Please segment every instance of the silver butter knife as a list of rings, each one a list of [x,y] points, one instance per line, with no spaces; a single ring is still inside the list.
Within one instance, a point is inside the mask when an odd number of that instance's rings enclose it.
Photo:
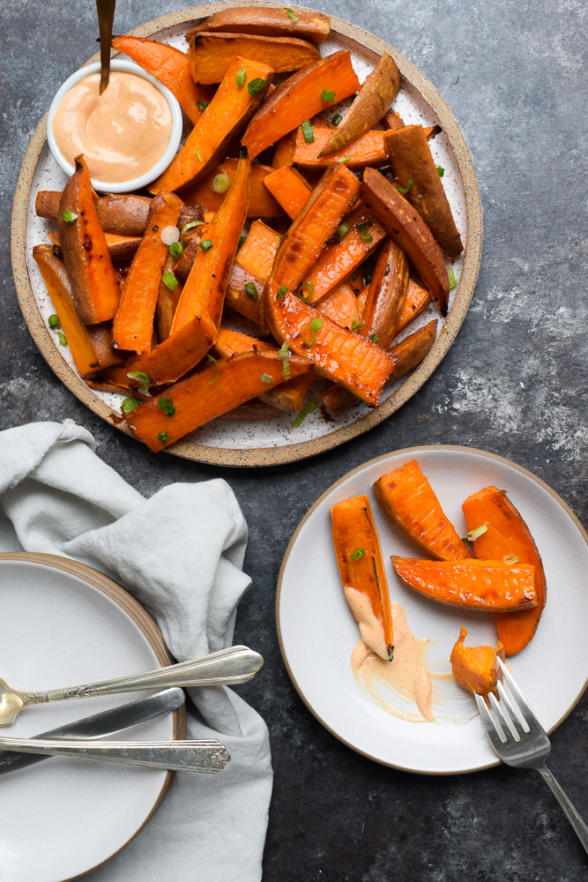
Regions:
[[[185,694],[181,688],[173,687],[156,693],[146,698],[77,720],[60,727],[39,734],[36,738],[57,738],[62,737],[91,739],[110,735],[159,716],[176,710],[184,704]],[[18,753],[13,751],[5,750],[0,752],[0,775],[24,768],[51,758],[47,755]]]

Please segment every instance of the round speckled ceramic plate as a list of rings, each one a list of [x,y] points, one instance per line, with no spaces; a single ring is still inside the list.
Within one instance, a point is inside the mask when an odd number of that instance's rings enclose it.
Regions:
[[[332,36],[320,47],[323,55],[342,48],[350,50],[358,77],[363,80],[383,52],[390,52],[402,73],[402,87],[393,105],[408,123],[440,124],[444,132],[430,143],[435,161],[445,168],[444,185],[466,250],[453,265],[459,284],[451,293],[448,317],[442,321],[433,305],[406,330],[407,335],[434,317],[438,318],[438,338],[425,359],[413,372],[385,390],[377,410],[359,403],[333,422],[327,422],[317,410],[295,430],[291,428],[292,414],[273,419],[244,421],[216,420],[166,449],[171,453],[193,460],[235,466],[257,466],[295,461],[332,448],[368,430],[390,416],[410,398],[432,374],[452,344],[463,321],[474,289],[480,261],[482,234],[481,208],[475,173],[464,138],[447,105],[431,82],[399,52],[359,27],[332,16]],[[62,189],[66,179],[47,150],[45,117],[33,136],[23,162],[14,203],[12,231],[13,268],[19,301],[26,321],[38,348],[61,381],[85,404],[111,424],[123,397],[91,390],[77,374],[67,348],[61,347],[47,329],[47,318],[54,310],[32,256],[32,246],[47,240],[47,222],[35,216],[34,200],[39,189]],[[165,16],[134,29],[133,34],[153,37],[185,49],[184,33],[203,17],[228,7],[247,3],[212,3]],[[126,431],[125,425],[118,424],[119,430]]]
[[[492,615],[459,610],[436,603],[410,590],[394,575],[389,555],[423,556],[412,542],[386,520],[373,495],[372,485],[379,477],[416,458],[438,497],[443,508],[461,536],[466,532],[461,505],[468,495],[490,484],[505,489],[529,526],[543,560],[547,585],[547,602],[533,640],[521,653],[509,659],[511,670],[531,707],[548,733],[558,726],[578,701],[587,685],[588,655],[584,629],[588,616],[586,573],[588,569],[588,536],[573,513],[556,493],[537,477],[511,462],[489,453],[464,447],[430,446],[395,451],[370,461],[345,475],[320,497],[301,521],[286,551],[279,576],[276,609],[277,626],[282,655],[293,684],[311,712],[335,736],[355,750],[383,764],[419,773],[448,774],[476,771],[499,763],[484,734],[473,700],[456,686],[460,720],[444,714],[443,702],[448,694],[436,692],[437,686],[433,680],[433,709],[437,722],[410,722],[385,712],[356,684],[349,659],[360,634],[345,601],[332,545],[330,509],[337,502],[365,492],[369,495],[380,539],[391,598],[405,609],[408,625],[416,636],[431,640],[428,655],[441,670],[450,670],[449,656],[463,623],[469,631],[468,645],[495,643],[496,637]]]

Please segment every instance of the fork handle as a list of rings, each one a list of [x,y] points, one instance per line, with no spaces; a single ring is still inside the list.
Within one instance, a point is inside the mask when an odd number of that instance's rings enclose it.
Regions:
[[[579,813],[551,771],[545,764],[537,768],[537,769],[552,792],[568,819],[586,852],[588,853],[588,826],[584,821]]]

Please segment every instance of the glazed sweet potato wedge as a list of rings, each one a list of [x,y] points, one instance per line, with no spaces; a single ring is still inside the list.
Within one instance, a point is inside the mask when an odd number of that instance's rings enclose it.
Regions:
[[[218,211],[226,195],[226,190],[219,191],[219,180],[224,187],[223,173],[227,175],[231,186],[235,175],[238,158],[228,157],[207,175],[194,185],[182,191],[182,198],[190,205],[199,205],[203,211]],[[284,216],[281,206],[265,186],[265,180],[274,170],[268,166],[256,163],[251,168],[250,194],[248,209],[248,217],[269,219],[280,218]]]
[[[392,556],[392,563],[397,574],[403,582],[416,591],[438,602],[467,609],[503,612],[534,608],[537,602],[534,580],[534,566],[518,564],[510,567],[501,560],[484,560],[432,561]]]
[[[429,292],[411,279],[410,278],[407,288],[405,299],[399,316],[397,332],[400,333],[414,319],[424,311],[431,302],[431,296]]]
[[[169,387],[163,396],[153,397],[124,417],[134,435],[145,443],[155,453],[178,440],[188,433],[270,389],[284,382],[282,360],[273,352],[251,352],[225,359],[214,360],[185,379]],[[290,377],[309,370],[305,360],[292,357],[289,362]]]
[[[442,314],[446,315],[447,311],[449,290],[449,279],[442,253],[432,234],[418,212],[381,173],[374,169],[365,168],[361,193],[365,205],[407,255],[424,284],[436,300]]]
[[[504,648],[500,640],[495,647],[485,646],[465,647],[464,642],[468,632],[465,627],[461,626],[459,637],[452,650],[450,658],[454,678],[461,687],[470,692],[482,695],[487,695],[495,690],[498,679],[497,657],[505,659]]]
[[[380,58],[375,68],[362,84],[358,93],[339,126],[331,134],[328,140],[322,149],[321,155],[334,153],[359,138],[381,120],[400,89],[400,74],[396,64],[389,54],[384,53]]]
[[[208,238],[201,243],[190,273],[184,285],[172,325],[171,335],[197,315],[209,315],[214,324],[219,328],[225,295],[241,232],[246,219],[249,194],[251,164],[245,156],[238,160],[232,186],[229,190],[221,207],[208,227]]]
[[[386,230],[374,220],[364,206],[360,206],[342,220],[338,233],[339,241],[327,247],[323,252],[304,280],[308,287],[310,304],[314,304],[345,280],[373,253],[379,244],[386,236]]]
[[[276,145],[272,162],[272,168],[277,169],[292,165],[296,142],[296,129],[294,129],[279,140]]]
[[[52,245],[38,245],[33,248],[33,256],[39,268],[66,338],[77,370],[82,377],[90,376],[102,367],[100,363],[90,335],[89,330],[81,320],[76,310],[70,285],[64,263],[54,254]]]
[[[439,560],[447,561],[469,559],[471,556],[466,546],[445,514],[437,497],[417,461],[413,459],[393,471],[382,476],[373,485],[375,495],[388,520],[410,537],[422,550]]]
[[[188,58],[186,54],[168,44],[159,41],[127,35],[112,37],[112,48],[127,55],[168,88],[177,99],[183,111],[194,125],[203,111],[203,106],[209,102],[213,94],[210,89],[197,85],[190,73]]]
[[[259,219],[252,223],[247,237],[243,245],[239,250],[232,268],[226,295],[226,302],[232,309],[257,324],[260,322],[260,309],[263,292],[270,275],[274,260],[281,241],[281,236]]]
[[[126,237],[142,237],[145,231],[152,198],[130,194],[106,194],[95,199],[95,205],[99,223],[106,234],[113,234]],[[36,196],[35,209],[38,216],[50,219],[57,220],[59,213],[59,205],[61,198],[61,192],[42,190]],[[199,206],[184,206],[179,222],[181,226],[189,222],[201,220],[202,214]]]
[[[356,330],[360,322],[360,315],[356,297],[350,286],[346,283],[342,283],[323,298],[321,300],[316,307],[318,313],[326,316],[339,325],[344,328]]]
[[[297,129],[293,162],[298,166],[304,169],[319,169],[324,168],[336,162],[344,162],[348,168],[359,169],[368,166],[378,166],[389,164],[384,145],[384,139],[387,133],[382,130],[371,130],[367,131],[355,140],[336,151],[325,154],[325,148],[333,135],[338,129],[321,121],[317,121],[312,124],[312,131],[313,141],[308,143],[304,132],[301,127]]]
[[[242,142],[247,148],[252,159],[297,127],[304,120],[309,120],[332,103],[323,99],[322,95],[325,90],[335,92],[334,101],[340,102],[359,89],[359,82],[352,67],[350,53],[345,49],[323,58],[297,72],[278,86],[251,119],[243,137]]]
[[[474,552],[478,558],[492,557],[497,559],[516,560],[517,564],[529,564],[534,566],[537,604],[533,610],[496,616],[496,625],[499,639],[503,643],[507,657],[520,652],[531,640],[535,632],[546,601],[546,580],[541,558],[530,531],[522,517],[505,492],[493,486],[489,486],[467,498],[462,506],[468,530],[473,531],[485,526],[486,530],[474,539]]]
[[[463,245],[452,215],[446,194],[422,126],[412,125],[385,133],[384,144],[394,173],[399,186],[407,189],[406,198],[416,208],[443,251],[453,260],[463,251]]]
[[[263,184],[291,219],[296,218],[303,208],[311,194],[312,188],[300,173],[291,166],[284,166],[274,170],[264,178]]]
[[[419,364],[431,349],[436,337],[437,320],[433,320],[426,325],[404,339],[397,344],[391,347],[390,352],[398,359],[388,379],[388,383],[396,382]],[[357,403],[358,399],[342,386],[332,384],[322,394],[322,403],[327,412],[331,417],[335,418],[352,406]]]
[[[394,645],[390,601],[378,536],[368,497],[362,494],[335,504],[331,509],[333,543],[341,581],[347,602],[359,626],[361,637],[368,647],[385,660],[392,661]]]
[[[108,249],[112,262],[115,267],[128,267],[132,260],[141,242],[141,237],[122,236],[110,233],[105,233],[105,237]],[[62,254],[61,247],[61,243],[58,235],[52,231],[48,231],[48,236],[51,242],[58,250]]]
[[[269,65],[276,74],[295,71],[315,62],[321,56],[314,45],[298,38],[252,35],[215,31],[211,32],[199,32],[192,37],[188,54],[190,72],[194,82],[198,84],[210,85],[221,81],[229,64],[236,55]]]
[[[323,43],[330,33],[330,20],[327,15],[295,7],[293,9],[258,6],[244,6],[219,11],[211,16],[185,34],[189,40],[193,35],[202,31],[234,32],[245,34],[257,34],[267,36],[294,36],[309,40],[315,43]]]
[[[97,216],[89,172],[82,156],[77,156],[75,162],[75,170],[62,193],[59,206],[58,231],[65,263],[76,307],[81,318],[87,324],[95,324],[112,319],[117,310],[120,296],[120,289],[109,253],[104,233]]]
[[[225,154],[227,145],[241,130],[251,115],[262,101],[273,76],[273,71],[269,66],[237,56],[230,62],[222,81],[209,105],[204,111],[178,153],[166,171],[149,189],[153,193],[163,190],[175,191],[193,183],[203,177],[216,166]]]
[[[398,332],[399,320],[406,295],[409,278],[407,261],[404,253],[393,240],[387,240],[379,253],[362,316],[363,324],[361,331],[364,335],[369,336],[383,348],[388,348]]]
[[[176,227],[184,204],[175,194],[162,192],[153,199],[147,223],[147,228],[130,268],[113,324],[113,340],[116,348],[133,351],[140,355],[150,352],[155,312],[165,263],[169,253],[169,246],[162,241],[161,234],[166,227]]]

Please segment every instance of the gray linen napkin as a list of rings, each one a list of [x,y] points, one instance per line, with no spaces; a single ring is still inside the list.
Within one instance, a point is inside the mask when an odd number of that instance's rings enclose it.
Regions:
[[[8,522],[0,516],[0,551],[22,549],[63,555],[87,563],[121,583],[149,610],[161,628],[170,651],[179,661],[231,646],[237,604],[251,581],[242,571],[248,529],[231,488],[221,478],[196,484],[172,484],[146,500],[95,454],[92,435],[68,419],[63,423],[34,423],[0,432],[0,504]],[[141,834],[113,860],[90,875],[95,882],[177,882],[252,882],[261,878],[261,863],[272,784],[271,761],[267,729],[261,717],[229,688],[190,689],[190,695],[202,718],[188,713],[188,738],[219,737],[231,752],[232,762],[217,776],[176,775],[167,798]]]

